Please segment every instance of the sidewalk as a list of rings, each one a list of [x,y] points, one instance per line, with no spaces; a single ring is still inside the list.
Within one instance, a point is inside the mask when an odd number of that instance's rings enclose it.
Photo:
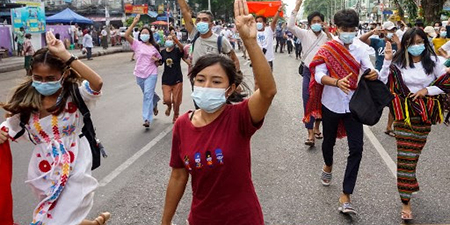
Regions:
[[[24,69],[24,57],[12,56],[14,57],[4,58],[0,61],[0,73],[8,72],[18,70]],[[109,47],[106,50],[101,47],[95,46],[92,50],[92,57],[97,57],[103,55],[112,54],[120,52],[127,52],[132,50],[124,50],[120,44],[119,46]],[[76,56],[80,59],[82,59],[86,58],[86,55],[81,53],[82,52],[78,49],[74,50],[69,50],[69,52]]]

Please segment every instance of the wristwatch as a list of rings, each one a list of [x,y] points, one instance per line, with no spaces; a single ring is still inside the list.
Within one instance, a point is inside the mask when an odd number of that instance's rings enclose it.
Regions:
[[[72,54],[68,61],[66,63],[67,67],[68,65],[69,67],[74,60],[78,60],[78,57]]]

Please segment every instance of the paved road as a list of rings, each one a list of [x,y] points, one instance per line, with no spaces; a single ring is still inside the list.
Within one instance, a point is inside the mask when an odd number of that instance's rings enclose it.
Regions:
[[[341,215],[337,212],[338,198],[341,188],[347,151],[346,139],[338,141],[335,150],[334,180],[330,187],[322,187],[319,176],[323,162],[321,154],[321,141],[317,141],[315,148],[308,148],[303,144],[306,133],[301,122],[302,109],[301,96],[301,86],[302,78],[295,73],[299,62],[285,54],[277,54],[274,66],[276,79],[279,90],[262,129],[252,138],[252,167],[254,184],[262,206],[267,225],[290,224],[400,224],[400,204],[392,166],[395,161],[395,140],[384,134],[386,114],[378,125],[366,129],[364,155],[355,192],[352,198],[359,215],[353,218]],[[93,113],[99,136],[106,147],[110,156],[94,174],[103,185],[96,192],[95,203],[90,215],[92,217],[103,211],[110,211],[113,215],[110,224],[158,224],[160,220],[166,187],[170,172],[168,164],[171,144],[171,118],[164,116],[162,106],[154,124],[148,132],[143,129],[140,115],[142,95],[135,82],[132,72],[135,63],[129,62],[131,52],[99,57],[87,63],[103,77],[105,82],[103,97],[98,103]],[[415,197],[413,204],[417,224],[450,224],[450,169],[448,165],[450,140],[449,128],[442,125],[434,126],[420,160],[418,174],[421,190]],[[15,217],[21,225],[29,222],[36,201],[24,182],[32,146],[27,143],[13,144],[14,172],[13,186],[15,201]],[[23,73],[19,71],[0,74],[0,99],[4,100],[8,90]],[[191,190],[189,186],[180,204],[173,223],[183,224],[188,214],[191,197]],[[182,112],[192,108],[189,83],[185,81]],[[252,83],[251,71],[248,66],[242,66],[247,82]],[[156,92],[162,93],[159,85]],[[385,158],[381,157],[380,152],[385,154]]]

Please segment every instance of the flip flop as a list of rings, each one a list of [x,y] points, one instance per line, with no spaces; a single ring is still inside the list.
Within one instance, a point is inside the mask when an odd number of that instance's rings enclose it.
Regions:
[[[323,137],[321,132],[317,132],[319,133],[314,133],[316,139],[322,139]]]
[[[313,139],[308,139],[305,141],[305,145],[307,145],[311,147],[312,147],[316,144],[315,143]]]
[[[394,131],[392,130],[386,130],[384,133],[392,137],[396,137],[396,135]]]
[[[402,211],[401,214],[401,219],[405,221],[409,221],[413,219],[412,212],[409,212],[409,213],[405,211]]]

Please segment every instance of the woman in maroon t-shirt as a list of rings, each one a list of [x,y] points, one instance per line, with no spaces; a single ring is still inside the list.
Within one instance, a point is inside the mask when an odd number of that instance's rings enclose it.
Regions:
[[[192,181],[193,199],[188,220],[190,225],[220,225],[224,224],[243,225],[264,225],[262,212],[251,178],[250,138],[259,129],[277,91],[274,79],[269,66],[263,54],[256,41],[256,23],[253,16],[249,15],[246,0],[235,0],[235,21],[241,37],[246,47],[253,65],[253,71],[256,80],[259,84],[259,89],[248,99],[238,104],[226,104],[239,94],[234,93],[242,80],[237,74],[233,61],[224,56],[216,55],[209,55],[201,57],[192,70],[190,77],[194,83],[194,89],[192,97],[200,109],[186,113],[176,121],[173,131],[173,140],[170,164],[172,171],[167,190],[164,211],[162,221],[162,225],[170,225],[178,204],[183,195],[190,174]]]

